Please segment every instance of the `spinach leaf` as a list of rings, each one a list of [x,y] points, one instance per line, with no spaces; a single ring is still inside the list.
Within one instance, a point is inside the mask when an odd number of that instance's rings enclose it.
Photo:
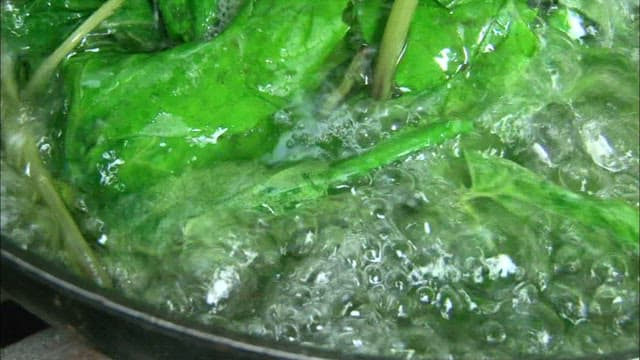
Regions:
[[[108,248],[110,268],[121,269],[113,275],[124,289],[145,288],[147,279],[129,279],[139,262],[132,260],[132,256],[140,258],[158,258],[178,256],[177,267],[184,267],[183,274],[190,274],[198,279],[193,283],[211,282],[212,286],[205,298],[216,312],[223,310],[231,315],[245,311],[246,302],[227,302],[228,297],[239,298],[255,291],[261,286],[261,277],[272,273],[282,260],[282,247],[286,247],[285,239],[275,239],[268,237],[256,237],[250,224],[256,216],[275,217],[288,214],[293,210],[306,205],[316,206],[319,199],[326,197],[329,187],[346,183],[377,168],[402,159],[409,153],[436,145],[472,130],[471,122],[454,121],[440,123],[406,132],[381,143],[373,151],[331,164],[320,162],[304,162],[282,169],[269,169],[254,162],[222,162],[211,168],[185,171],[178,176],[167,178],[152,187],[135,194],[127,194],[110,203],[100,216],[108,226],[108,241],[104,244]]]
[[[446,104],[443,110],[446,115],[461,114],[475,117],[485,110],[487,101],[499,101],[514,88],[518,88],[523,84],[518,83],[519,75],[531,65],[531,60],[540,43],[532,29],[532,23],[536,17],[536,12],[520,1],[506,1],[480,29],[476,46],[468,47],[470,55],[468,65],[460,67],[460,73],[450,83],[451,90],[446,96]],[[472,17],[473,13],[469,12],[467,16]],[[472,41],[473,37],[468,40]]]
[[[81,183],[132,191],[154,183],[164,177],[191,166],[203,166],[219,160],[256,158],[271,148],[276,136],[270,116],[303,89],[314,87],[320,80],[317,72],[327,57],[341,41],[348,28],[342,21],[342,13],[346,5],[343,0],[320,3],[293,1],[262,1],[244,9],[229,29],[211,42],[186,44],[160,53],[132,55],[92,54],[72,59],[66,67],[71,101],[66,137],[66,154],[70,163],[71,175]]]
[[[607,1],[605,6],[603,1],[578,0],[559,0],[558,14],[551,14],[560,20],[555,23],[560,24],[567,30],[570,37],[588,37],[595,38],[591,42],[603,47],[618,47],[623,48],[633,44],[636,48],[640,40],[636,36],[639,19],[637,15],[639,10],[639,2],[632,0],[615,0]]]
[[[185,42],[196,40],[205,40],[217,35],[226,28],[244,5],[246,1],[242,0],[159,0],[159,7],[165,26],[170,37],[176,41]]]
[[[294,109],[295,126],[282,136],[274,154],[276,159],[326,156],[335,158],[362,152],[375,145],[377,139],[392,136],[400,128],[417,124],[425,125],[438,118],[451,119],[459,118],[470,119],[490,130],[499,119],[488,114],[486,120],[479,116],[496,108],[510,108],[509,93],[530,86],[519,80],[523,72],[530,67],[540,44],[533,27],[538,12],[521,1],[472,1],[452,2],[445,8],[432,1],[420,1],[411,26],[405,54],[398,66],[396,77],[398,88],[395,98],[381,102],[374,102],[361,92],[347,99],[328,117],[308,116],[308,105],[302,107],[302,111]],[[354,19],[353,30],[371,49],[379,43],[389,1],[355,1],[353,9]],[[367,73],[363,71],[360,76],[367,79]]]
[[[468,151],[465,155],[470,173],[472,185],[468,198],[489,198],[499,203],[509,211],[526,218],[528,209],[536,208],[556,216],[565,217],[588,227],[592,230],[602,232],[603,236],[599,241],[633,247],[637,250],[640,233],[638,209],[619,201],[598,199],[574,193],[547,181],[530,171],[513,162],[503,158]]]
[[[2,2],[2,20],[1,25],[3,42],[7,42],[7,47],[15,51],[15,55],[23,69],[19,80],[22,84],[41,62],[46,57],[89,16],[102,5],[103,1],[99,0],[76,1],[54,0],[48,1],[40,0],[26,1],[8,0]],[[146,0],[128,0],[118,12],[105,21],[94,31],[84,39],[78,50],[93,49],[123,51],[151,51],[164,47],[164,40],[160,33],[150,2]]]
[[[396,78],[398,86],[404,91],[424,92],[430,91],[443,85],[458,74],[473,77],[479,76],[484,81],[505,71],[504,67],[492,67],[487,64],[475,64],[483,58],[491,58],[495,62],[504,62],[511,57],[518,57],[520,53],[530,56],[535,50],[537,41],[528,26],[535,19],[536,11],[528,7],[526,2],[510,0],[476,1],[477,0],[448,2],[445,6],[432,1],[421,1],[418,6],[406,46],[406,51],[398,67]],[[370,43],[376,44],[380,39],[382,20],[387,15],[388,9],[384,1],[361,1],[356,4],[356,12],[364,39]],[[492,73],[485,75],[477,75],[476,70],[482,71],[485,66]]]
[[[348,181],[355,177],[364,175],[376,168],[387,165],[394,161],[400,160],[410,153],[442,143],[459,135],[467,133],[473,130],[473,122],[455,120],[447,122],[440,122],[414,129],[406,130],[377,144],[374,148],[365,153],[329,164],[318,162],[303,162],[278,172],[265,181],[258,184],[250,191],[251,197],[260,196],[262,202],[270,203],[274,209],[285,209],[298,202],[312,200],[324,194],[329,186]],[[256,201],[241,198],[240,203],[245,205]]]
[[[146,222],[148,218],[175,218],[164,214],[169,211],[185,214],[188,218],[195,212],[214,209],[220,212],[222,208],[233,209],[247,209],[258,208],[268,203],[274,213],[282,213],[302,202],[312,201],[326,194],[329,187],[351,181],[355,178],[365,175],[375,169],[403,159],[407,154],[437,145],[474,130],[470,121],[451,121],[437,123],[421,128],[406,131],[382,142],[375,148],[358,156],[330,163],[318,161],[307,161],[281,168],[268,168],[252,161],[240,162],[222,162],[211,168],[187,171],[178,175],[159,180],[158,184],[137,194],[127,195],[118,201],[126,204],[121,211],[112,212],[111,206],[106,207],[106,212],[115,214],[114,223],[124,219],[127,225]],[[123,212],[141,212],[135,216],[122,216]],[[177,210],[181,203],[190,208]],[[144,202],[126,200],[144,198]],[[148,231],[135,231],[144,235]]]
[[[545,46],[539,39],[539,9],[529,6],[528,2],[512,0],[470,1],[423,1],[419,3],[410,31],[405,54],[398,66],[396,77],[398,97],[389,101],[389,106],[405,107],[410,115],[407,122],[420,122],[430,118],[472,118],[479,127],[498,135],[503,142],[511,144],[514,138],[522,138],[520,133],[513,135],[519,128],[519,120],[517,116],[510,122],[507,116],[529,108],[521,103],[523,99],[532,99],[525,96],[513,99],[512,93],[526,92],[531,86],[530,79],[521,75],[535,72],[536,60],[541,57],[539,49]],[[366,41],[375,45],[379,41],[381,22],[388,10],[384,1],[357,2],[355,11],[362,34]],[[538,101],[538,97],[533,97],[532,101]]]

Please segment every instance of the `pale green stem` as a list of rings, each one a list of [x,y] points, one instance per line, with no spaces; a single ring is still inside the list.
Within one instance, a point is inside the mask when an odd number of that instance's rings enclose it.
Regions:
[[[50,80],[50,77],[62,60],[80,43],[83,38],[100,24],[100,23],[111,15],[123,4],[125,0],[110,0],[106,2],[86,20],[40,65],[27,85],[25,92],[25,97],[30,98],[43,88],[44,84]]]
[[[358,81],[362,74],[365,67],[370,61],[371,48],[367,48],[358,52],[353,58],[347,69],[342,81],[338,87],[330,93],[322,108],[322,113],[327,114],[334,110],[338,105],[358,83]]]
[[[5,48],[5,44],[3,40],[2,44],[0,68],[0,74],[2,89],[12,102],[18,102],[18,89],[17,82],[15,78],[14,64],[13,59],[10,54],[8,54]]]
[[[22,149],[25,165],[28,169],[28,175],[34,182],[39,192],[46,203],[55,215],[62,232],[62,236],[64,240],[65,247],[69,254],[69,259],[84,272],[91,276],[99,285],[106,287],[110,287],[111,283],[110,279],[104,269],[100,266],[91,249],[85,240],[78,227],[55,188],[52,182],[50,174],[42,162],[37,150],[33,135],[29,132],[28,128],[23,128],[21,131],[24,141],[22,145]]]
[[[377,61],[374,69],[372,94],[375,99],[380,100],[386,100],[390,98],[392,93],[393,79],[405,45],[408,32],[414,13],[419,0],[395,0],[392,6],[390,14],[386,24]]]
[[[66,248],[70,256],[70,260],[84,272],[91,276],[99,285],[107,287],[111,286],[111,281],[106,271],[102,268],[55,188],[52,182],[52,177],[42,162],[38,152],[34,137],[27,125],[19,130],[23,139],[22,145],[16,150],[20,152],[28,169],[28,174],[34,181],[40,194],[55,215],[57,220],[60,225]],[[28,99],[36,95],[38,91],[42,90],[61,61],[80,43],[83,38],[100,24],[104,20],[111,15],[123,4],[125,0],[108,0],[75,30],[38,68],[28,83],[24,92],[24,97]]]

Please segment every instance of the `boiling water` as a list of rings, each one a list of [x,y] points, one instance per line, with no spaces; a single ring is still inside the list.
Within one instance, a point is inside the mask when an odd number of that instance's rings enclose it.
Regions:
[[[327,195],[283,210],[267,202],[251,208],[239,207],[219,198],[249,185],[271,171],[254,163],[226,163],[212,169],[190,171],[143,193],[123,196],[98,216],[91,208],[91,197],[68,189],[69,205],[89,239],[96,239],[95,247],[116,285],[126,296],[207,324],[223,324],[234,330],[279,340],[360,353],[391,355],[406,358],[508,358],[518,355],[546,355],[568,357],[606,353],[638,347],[639,255],[602,239],[604,233],[533,207],[518,215],[489,198],[474,198],[463,151],[469,148],[506,156],[553,182],[575,192],[605,199],[620,199],[638,208],[638,70],[637,9],[624,11],[626,2],[615,2],[620,15],[634,25],[633,35],[602,28],[597,45],[615,47],[608,58],[581,61],[584,54],[548,39],[518,80],[517,90],[470,108],[478,128],[474,134],[414,153],[402,160],[349,182],[332,184]],[[272,157],[280,162],[316,157],[333,159],[362,153],[400,129],[415,124],[443,99],[436,93],[400,110],[408,115],[398,119],[391,110],[373,111],[366,100],[360,106],[342,107],[322,119],[308,117],[308,105],[299,104],[275,114],[274,121],[285,130]],[[2,160],[2,231],[12,242],[56,261],[67,261],[59,250],[59,228],[21,169],[14,169]],[[40,150],[45,159],[54,164],[58,130],[41,130]],[[217,171],[235,179],[233,185],[215,177]],[[580,38],[584,34],[577,27],[571,33]],[[542,26],[537,33],[543,38],[548,35]]]

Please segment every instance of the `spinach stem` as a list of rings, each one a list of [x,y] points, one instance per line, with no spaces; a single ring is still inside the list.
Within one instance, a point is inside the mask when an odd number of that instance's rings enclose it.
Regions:
[[[37,147],[33,136],[26,126],[20,130],[23,141],[21,149],[25,164],[28,168],[28,174],[35,184],[38,190],[45,202],[53,212],[61,228],[63,240],[66,248],[70,255],[70,259],[74,265],[78,267],[84,272],[91,276],[96,283],[101,286],[107,287],[111,287],[111,281],[105,270],[100,266],[98,261],[80,231],[78,227],[55,188],[52,182],[52,178],[42,161],[37,150]]]
[[[323,114],[327,114],[334,110],[338,105],[360,81],[364,82],[365,81],[362,77],[366,67],[370,64],[372,49],[367,47],[359,51],[353,58],[346,71],[342,81],[338,87],[329,94],[321,110]]]
[[[83,38],[100,24],[104,20],[114,13],[126,0],[110,0],[106,2],[79,26],[50,56],[46,58],[33,75],[26,87],[24,96],[30,98],[43,88],[45,83],[49,81],[50,77],[60,63],[80,42]]]
[[[266,201],[273,206],[284,199],[278,197],[289,193],[288,201],[309,201],[325,194],[328,188],[351,180],[356,177],[362,176],[373,170],[402,159],[406,156],[416,151],[443,143],[448,140],[472,131],[474,127],[473,122],[466,120],[453,120],[443,122],[434,123],[427,126],[405,131],[381,142],[368,152],[329,164],[303,162],[275,173],[264,182],[251,188],[249,192],[239,195],[232,195],[235,199],[225,199],[225,205],[232,201],[242,206],[246,206],[258,197],[264,199],[259,196],[276,197],[274,201]]]
[[[55,216],[60,225],[65,245],[72,263],[91,276],[96,283],[105,287],[111,287],[111,282],[109,276],[101,266],[54,186],[51,175],[40,158],[34,138],[29,126],[25,125],[16,130],[23,139],[15,150],[20,158],[21,156],[28,169],[28,175],[33,179],[40,194]],[[90,16],[49,56],[42,63],[35,72],[27,85],[22,97],[28,99],[33,97],[42,90],[61,61],[80,43],[83,38],[120,7],[126,0],[108,0]],[[6,67],[3,60],[2,74],[6,75],[12,65],[11,60]],[[13,90],[17,101],[17,88],[9,84],[9,96]]]
[[[379,53],[374,71],[372,95],[376,100],[386,100],[390,98],[392,93],[393,79],[398,64],[402,55],[410,25],[419,0],[395,0],[392,6],[390,14],[386,24]]]
[[[388,164],[401,159],[407,155],[430,146],[440,144],[459,135],[473,131],[473,122],[466,120],[452,120],[450,121],[435,123],[428,126],[406,131],[395,136],[380,143],[371,150],[358,156],[340,161],[333,164],[327,176],[327,183],[333,183],[346,180],[351,177],[364,174],[374,169]]]
[[[5,47],[5,43],[6,42],[2,41],[0,69],[0,76],[2,85],[2,89],[12,102],[17,102],[19,97],[18,93],[18,89],[17,82],[15,76],[14,66],[14,62],[11,54],[8,54]]]

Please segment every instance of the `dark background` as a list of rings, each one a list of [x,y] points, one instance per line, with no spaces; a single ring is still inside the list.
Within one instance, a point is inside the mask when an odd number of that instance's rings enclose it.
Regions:
[[[46,323],[27,311],[11,300],[3,299],[0,306],[0,320],[1,324],[0,333],[0,347],[3,348],[20,340],[28,336],[49,327]]]

